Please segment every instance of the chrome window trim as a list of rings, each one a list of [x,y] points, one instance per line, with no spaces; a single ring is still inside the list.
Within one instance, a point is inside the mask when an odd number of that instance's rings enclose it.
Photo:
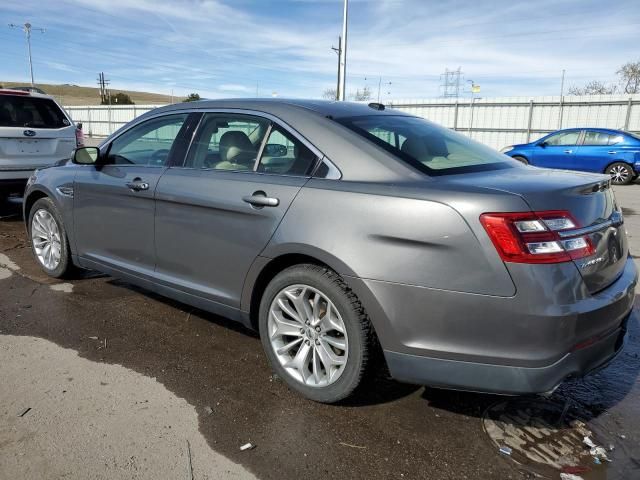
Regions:
[[[316,171],[318,167],[323,161],[327,160],[329,167],[335,169],[339,174],[339,178],[342,178],[342,174],[338,167],[322,152],[290,125],[279,118],[269,113],[255,110],[234,108],[188,108],[157,113],[153,110],[133,120],[131,124],[124,130],[115,132],[113,138],[107,138],[108,142],[101,144],[99,148],[101,152],[103,148],[109,148],[112,142],[125,133],[145,121],[164,116],[178,114],[202,113],[203,115],[193,133],[197,132],[204,115],[208,113],[237,114],[242,114],[260,117],[267,119],[276,124],[288,132],[302,143],[314,153],[318,159],[317,164],[312,172]],[[193,144],[194,136],[191,137],[185,158],[185,161]],[[245,172],[262,173],[256,171],[257,163],[252,170],[237,170],[239,172]],[[173,166],[169,168],[192,168],[184,166]],[[302,176],[308,178],[313,177],[313,173],[308,176]],[[226,170],[228,172],[236,172],[236,170]],[[215,169],[197,169],[200,170],[217,170]],[[260,155],[256,158],[259,162]],[[277,175],[286,176],[288,175],[274,174]],[[295,177],[301,177],[296,174]]]

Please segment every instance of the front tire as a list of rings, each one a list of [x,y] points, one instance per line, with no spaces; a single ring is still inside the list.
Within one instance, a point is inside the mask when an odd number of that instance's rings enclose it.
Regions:
[[[517,155],[512,157],[513,159],[518,161],[524,164],[524,165],[528,165],[529,164],[528,160],[524,157]]]
[[[609,174],[612,179],[612,183],[616,185],[626,185],[632,182],[635,177],[635,173],[632,167],[628,164],[624,162],[616,162],[607,167],[605,173]]]
[[[67,276],[73,269],[66,231],[61,217],[53,201],[47,196],[36,201],[29,212],[28,229],[31,249],[42,269],[51,277],[60,278]]]
[[[291,389],[314,401],[325,403],[337,403],[353,394],[369,371],[369,364],[375,348],[375,337],[369,320],[359,300],[339,276],[328,268],[310,264],[303,264],[288,268],[278,274],[267,286],[260,303],[259,326],[261,340],[268,359],[273,369]]]

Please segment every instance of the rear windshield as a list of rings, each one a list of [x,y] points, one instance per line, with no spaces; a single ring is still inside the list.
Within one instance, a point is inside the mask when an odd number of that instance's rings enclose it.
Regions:
[[[515,162],[506,156],[447,128],[439,126],[421,118],[407,116],[373,115],[337,119],[338,122],[420,170],[430,175],[452,174],[501,169],[514,167]]]
[[[71,124],[62,111],[53,100],[46,98],[42,98],[27,96],[0,95],[0,127],[26,127],[50,129],[57,129],[69,126]]]

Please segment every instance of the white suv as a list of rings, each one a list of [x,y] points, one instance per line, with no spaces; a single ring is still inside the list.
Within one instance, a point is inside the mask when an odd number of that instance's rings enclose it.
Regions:
[[[77,145],[76,129],[67,113],[49,96],[26,91],[0,89],[0,204],[12,193],[23,193],[26,182],[34,170],[51,165],[61,160],[70,158]]]

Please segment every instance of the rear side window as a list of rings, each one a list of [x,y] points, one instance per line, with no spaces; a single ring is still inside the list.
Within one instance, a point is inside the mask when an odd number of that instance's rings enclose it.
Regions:
[[[407,116],[373,115],[338,119],[339,123],[429,175],[440,175],[511,168],[516,165],[512,160],[492,149],[470,139],[463,135],[420,118]]]
[[[310,175],[316,164],[318,159],[316,155],[305,145],[299,140],[289,133],[278,126],[273,124],[268,138],[262,153],[258,167],[259,172],[287,175],[302,176]]]
[[[190,168],[241,171],[252,171],[262,142],[269,125],[269,121],[265,119],[247,115],[216,113],[206,113],[198,128],[198,132],[191,147],[185,166]]]
[[[611,134],[603,132],[593,131],[586,131],[583,145],[596,146],[601,146],[614,145],[623,141],[622,135],[618,134]]]
[[[0,127],[9,127],[53,129],[68,127],[70,123],[58,105],[52,99],[27,96],[0,95]]]

